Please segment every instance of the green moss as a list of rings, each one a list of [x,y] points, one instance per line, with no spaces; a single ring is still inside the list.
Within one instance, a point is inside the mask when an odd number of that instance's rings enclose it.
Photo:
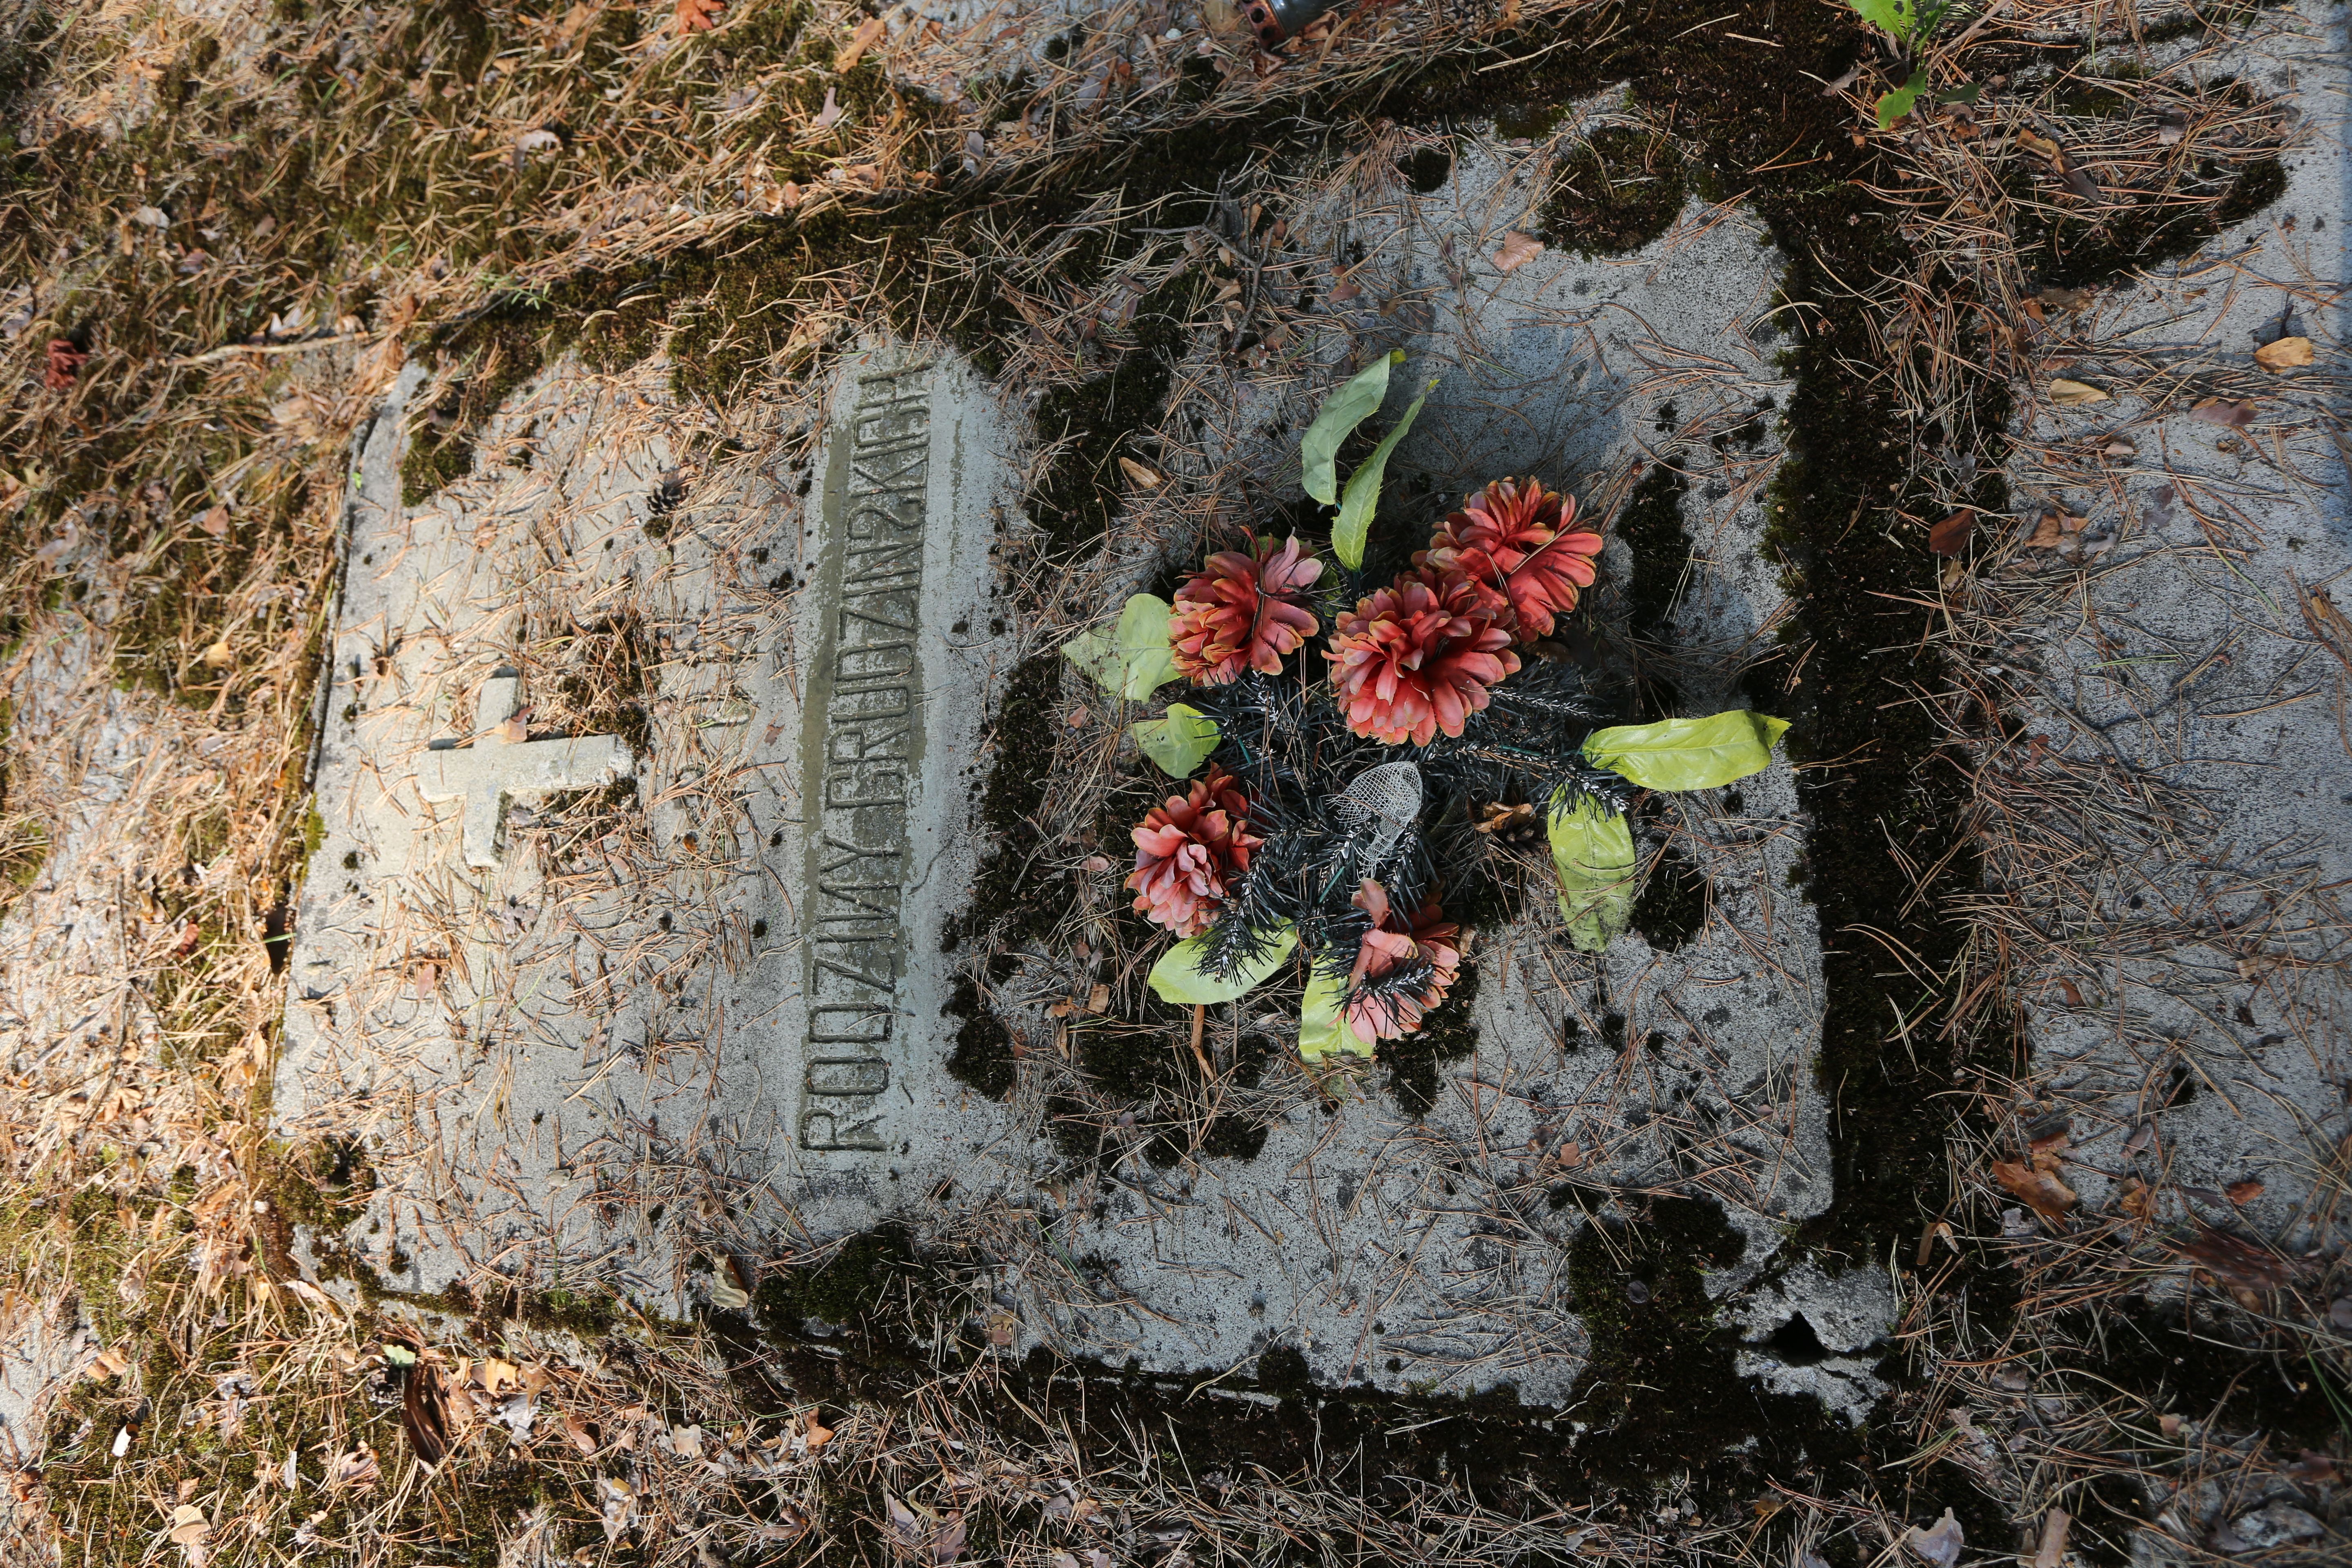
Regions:
[[[1543,203],[1537,231],[1548,243],[1591,258],[1621,254],[1639,248],[1667,232],[1687,199],[1683,155],[1665,133],[1654,130],[1614,125],[1600,130],[1563,162]]]
[[[1661,952],[1677,951],[1704,928],[1709,893],[1706,879],[1686,852],[1670,839],[1661,846],[1650,862],[1643,883],[1636,898],[1631,923],[1654,948]]]
[[[2286,172],[2279,158],[2273,156],[2252,160],[2232,170],[2209,161],[2198,170],[2201,181],[2222,189],[2220,201],[2203,205],[2168,202],[2111,191],[2109,205],[2095,213],[2056,212],[2045,205],[2021,209],[2017,233],[2021,256],[2042,283],[2072,288],[2105,284],[2126,273],[2186,256],[2210,238],[2251,217],[2285,194]]]
[[[932,1276],[915,1250],[910,1231],[895,1223],[853,1236],[818,1267],[772,1271],[759,1286],[754,1300],[763,1321],[795,1331],[806,1319],[831,1325],[854,1325],[882,1315],[898,1300],[927,1290]]]

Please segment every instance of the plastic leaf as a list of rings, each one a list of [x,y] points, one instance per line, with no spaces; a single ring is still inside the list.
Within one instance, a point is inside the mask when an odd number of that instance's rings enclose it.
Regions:
[[[1332,543],[1335,555],[1351,571],[1361,568],[1370,525],[1376,510],[1386,462],[1400,440],[1408,431],[1438,380],[1434,376],[1363,465],[1350,475],[1333,530]]]
[[[1286,923],[1262,957],[1240,966],[1234,975],[1223,980],[1201,972],[1200,963],[1213,932],[1206,932],[1171,946],[1156,963],[1148,978],[1153,991],[1164,1002],[1178,1005],[1205,1005],[1233,1001],[1251,991],[1283,966],[1297,944],[1296,925]]]
[[[1701,718],[1672,719],[1643,725],[1610,728],[1591,732],[1582,747],[1588,760],[1648,789],[1683,791],[1723,786],[1769,767],[1772,748],[1790,725],[1787,721],[1737,709]]]
[[[1403,360],[1402,351],[1391,351],[1340,386],[1325,400],[1301,441],[1302,483],[1308,496],[1328,506],[1339,501],[1336,459],[1339,448],[1355,427],[1381,407],[1388,390],[1391,368]]]
[[[1349,987],[1348,976],[1318,972],[1307,987],[1301,1009],[1300,1056],[1311,1064],[1337,1056],[1371,1057],[1374,1044],[1359,1038],[1349,1023],[1342,1005]]]
[[[1137,722],[1129,728],[1144,755],[1173,778],[1185,778],[1214,750],[1222,734],[1216,721],[1187,704],[1171,704],[1164,718]]]
[[[1580,796],[1571,809],[1550,813],[1548,833],[1560,889],[1560,910],[1574,945],[1580,951],[1600,953],[1629,926],[1632,910],[1635,855],[1626,817],[1604,808],[1591,796]]]
[[[1144,700],[1177,676],[1170,643],[1170,603],[1151,595],[1136,595],[1127,601],[1117,626],[1108,637],[1098,630],[1090,630],[1063,646],[1063,654],[1107,690],[1133,701]]]

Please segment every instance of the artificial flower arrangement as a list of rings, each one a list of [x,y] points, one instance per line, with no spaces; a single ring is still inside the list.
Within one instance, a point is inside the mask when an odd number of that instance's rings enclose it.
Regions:
[[[1521,652],[1550,634],[1595,579],[1602,536],[1578,524],[1576,502],[1532,479],[1497,479],[1448,516],[1392,582],[1376,586],[1359,578],[1387,460],[1430,395],[1427,386],[1341,490],[1335,464],[1340,443],[1383,403],[1399,353],[1383,357],[1329,396],[1302,439],[1302,484],[1311,498],[1337,509],[1330,542],[1338,574],[1294,538],[1213,553],[1170,603],[1145,594],[1129,599],[1113,631],[1077,637],[1064,652],[1113,694],[1141,701],[1180,678],[1192,690],[1131,731],[1145,756],[1185,785],[1133,828],[1135,909],[1177,937],[1149,977],[1162,1001],[1200,1005],[1236,999],[1304,960],[1299,1050],[1307,1061],[1373,1055],[1379,1041],[1413,1033],[1458,977],[1468,942],[1443,910],[1440,867],[1461,865],[1495,823],[1542,811],[1565,921],[1575,946],[1597,953],[1630,923],[1635,856],[1626,812],[1638,790],[1716,788],[1765,768],[1786,721],[1743,710],[1608,728],[1572,663]]]

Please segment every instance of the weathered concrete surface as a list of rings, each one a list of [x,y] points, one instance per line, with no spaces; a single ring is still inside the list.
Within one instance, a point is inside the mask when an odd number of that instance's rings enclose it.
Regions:
[[[2285,193],[2200,249],[2055,321],[2044,363],[2111,394],[2108,401],[2067,408],[2041,395],[2023,410],[2011,482],[2021,505],[1996,563],[1960,595],[1972,687],[2027,721],[1988,773],[1996,816],[1987,904],[2029,957],[2023,1004],[2034,1062],[2021,1120],[2053,1112],[2072,1118],[2069,1181],[2094,1209],[2145,1188],[2145,1218],[2249,1227],[2294,1253],[2342,1238],[2322,1199],[2351,1121],[2343,889],[2352,877],[2352,791],[2346,787],[2352,627],[2339,618],[2352,552],[2340,363],[2347,206],[2341,20],[2314,27],[2291,11],[2257,27],[2237,52],[2245,80],[2293,107]],[[2253,351],[2289,335],[2319,344],[2319,364],[2273,373]],[[2056,510],[2069,537],[2054,550],[2032,544],[2042,513]]]
[[[992,679],[1076,626],[1014,625],[991,605],[996,542],[1033,537],[1005,482],[1028,438],[992,412],[994,394],[945,363],[919,373],[900,347],[846,365],[725,473],[696,472],[686,416],[637,380],[551,379],[509,404],[481,449],[515,455],[414,509],[397,505],[398,400],[367,443],[318,782],[326,826],[299,919],[278,1100],[289,1133],[365,1132],[386,1184],[349,1241],[361,1263],[402,1288],[599,1285],[671,1307],[723,1285],[689,1267],[699,1249],[797,1254],[891,1214],[997,1258],[998,1338],[1172,1372],[1244,1367],[1286,1345],[1321,1379],[1568,1398],[1586,1352],[1566,1264],[1583,1211],[1551,1200],[1567,1184],[1612,1213],[1638,1214],[1644,1194],[1698,1189],[1720,1202],[1747,1248],[1711,1285],[1726,1293],[1769,1266],[1786,1226],[1830,1201],[1822,1104],[1810,1073],[1821,1002],[1810,910],[1784,891],[1803,837],[1785,763],[1729,791],[1668,803],[1654,825],[1704,876],[1711,910],[1701,931],[1671,952],[1629,934],[1601,963],[1570,952],[1545,910],[1479,943],[1478,1049],[1446,1068],[1437,1105],[1414,1116],[1374,1083],[1334,1104],[1291,1062],[1229,1106],[1268,1128],[1255,1159],[1191,1156],[1164,1170],[1114,1140],[1100,1162],[1074,1166],[1047,1136],[1056,1065],[1032,1049],[1020,1092],[1002,1106],[949,1080],[943,1008],[961,959],[940,949],[980,848],[968,826]],[[1762,331],[1776,266],[1742,215],[1693,204],[1660,242],[1603,262],[1547,253],[1506,271],[1490,260],[1581,124],[1540,149],[1470,137],[1443,190],[1301,207],[1298,226],[1382,259],[1381,317],[1325,313],[1322,353],[1385,333],[1440,382],[1394,480],[1427,512],[1500,472],[1536,473],[1610,519],[1648,464],[1685,469],[1691,562],[1672,613],[1643,636],[1690,712],[1743,704],[1734,682],[1766,650],[1780,590],[1757,552],[1777,378]],[[1205,341],[1170,420],[1203,419],[1196,457],[1171,451],[1162,506],[1247,506],[1295,485],[1296,431],[1332,370],[1300,361],[1245,398],[1218,392]],[[511,799],[472,833],[495,863],[470,865],[459,802],[419,780],[472,752],[488,770],[516,742],[625,753],[635,798]],[[1084,779],[1121,730],[1086,718],[1101,696],[1069,676],[1069,725],[996,740],[1014,766],[1055,744],[1056,777]],[[1066,954],[1033,951],[995,1004],[1028,1041],[1052,1041]],[[1079,578],[1079,618],[1156,569],[1153,513]],[[1037,874],[1072,878],[1079,942],[1124,894],[1050,825]],[[640,723],[598,695],[625,626],[653,650]],[[1623,632],[1631,554],[1612,543],[1601,618]],[[1226,1026],[1291,1032],[1296,1021],[1244,1008]],[[521,734],[497,728],[519,680]],[[898,465],[919,451],[930,466],[918,489]]]
[[[530,445],[520,471],[481,473],[415,509],[397,502],[404,377],[366,445],[317,784],[327,831],[306,885],[277,1093],[289,1132],[366,1132],[388,1184],[353,1244],[365,1266],[404,1289],[598,1281],[675,1305],[686,1285],[678,1236],[762,1252],[802,1222],[831,1234],[865,1225],[959,1169],[992,1134],[988,1107],[967,1112],[942,1070],[940,932],[970,872],[967,783],[1000,637],[987,560],[1001,470],[985,395],[952,370],[856,359],[844,383],[889,369],[911,412],[883,430],[846,395],[833,426],[773,431],[750,458],[683,500],[681,417],[630,387],[558,378],[515,400],[490,438]],[[877,429],[911,498],[905,553],[872,554],[862,472]],[[448,788],[454,760],[479,755],[478,772],[537,752],[575,769],[568,780],[530,773],[529,796]],[[841,972],[880,977],[886,987],[803,996]],[[494,734],[519,680],[526,741]]]

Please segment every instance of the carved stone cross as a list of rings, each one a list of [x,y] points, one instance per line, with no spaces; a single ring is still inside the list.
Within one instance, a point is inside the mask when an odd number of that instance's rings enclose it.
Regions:
[[[520,709],[520,678],[504,669],[485,683],[478,703],[477,739],[471,746],[436,741],[416,771],[419,795],[427,802],[462,800],[461,837],[465,863],[473,868],[492,868],[498,863],[498,833],[506,800],[512,795],[536,796],[560,791],[597,787],[632,773],[634,760],[627,747],[614,735],[502,742],[497,732]]]

